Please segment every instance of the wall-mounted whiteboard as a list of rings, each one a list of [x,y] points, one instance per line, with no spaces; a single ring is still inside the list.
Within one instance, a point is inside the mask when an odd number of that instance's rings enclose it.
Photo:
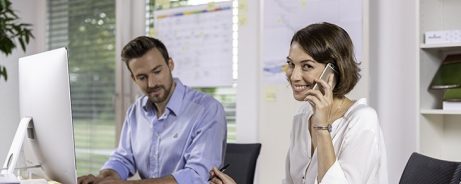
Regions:
[[[162,41],[166,45],[171,57],[175,63],[175,67],[173,71],[173,76],[180,78],[183,83],[189,86],[198,87],[205,87],[228,86],[232,85],[232,2],[223,2],[206,5],[202,5],[163,10],[159,10],[154,13],[154,26],[156,37]]]
[[[264,4],[262,53],[263,65],[263,81],[267,83],[283,84],[287,84],[285,75],[282,69],[282,65],[286,63],[286,57],[288,53],[291,39],[296,31],[312,23],[325,22],[333,23],[345,29],[351,37],[353,42],[357,60],[360,62],[362,58],[362,24],[362,0],[265,0]]]

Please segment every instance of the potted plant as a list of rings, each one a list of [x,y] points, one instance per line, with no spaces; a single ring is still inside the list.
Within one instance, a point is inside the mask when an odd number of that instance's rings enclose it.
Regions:
[[[16,14],[12,9],[10,0],[0,0],[0,52],[6,55],[6,56],[12,53],[12,52],[16,47],[18,41],[23,51],[26,51],[26,46],[30,40],[33,36],[31,32],[31,24],[21,23],[16,23],[19,18]],[[0,79],[4,78],[5,82],[8,79],[7,70],[5,67],[0,64]]]

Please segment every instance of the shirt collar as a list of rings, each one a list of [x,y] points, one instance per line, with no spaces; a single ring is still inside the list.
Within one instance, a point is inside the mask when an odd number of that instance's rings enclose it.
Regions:
[[[177,115],[180,111],[180,110],[184,96],[185,91],[185,87],[182,83],[178,78],[174,78],[174,81],[176,85],[172,95],[169,100],[166,107],[169,111],[173,112],[174,115]],[[142,105],[143,109],[147,112],[150,110],[152,110],[155,108],[153,104],[152,103],[148,103],[148,97],[146,96],[144,96],[142,100]]]

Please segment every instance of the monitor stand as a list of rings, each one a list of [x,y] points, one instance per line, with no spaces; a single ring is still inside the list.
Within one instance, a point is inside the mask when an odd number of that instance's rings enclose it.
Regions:
[[[27,133],[28,138],[34,139],[33,128],[33,122],[31,117],[26,117],[21,119],[8,153],[0,173],[0,183],[22,183],[20,184],[27,183],[47,183],[45,179],[33,180],[19,180],[17,176],[13,173],[16,168],[16,165],[21,151],[26,134]]]
[[[36,178],[32,179],[33,177],[29,176],[29,179],[24,179],[19,177],[14,174],[15,169],[29,169],[34,168],[41,167],[41,165],[29,166],[31,167],[17,168],[16,166],[18,159],[21,153],[22,146],[26,136],[31,139],[35,139],[33,121],[31,117],[25,117],[21,119],[18,127],[6,158],[0,173],[0,183],[19,184],[48,184],[48,180]]]
[[[21,120],[18,127],[6,158],[2,170],[1,168],[0,178],[0,182],[5,183],[19,183],[19,179],[14,174],[14,170],[16,166],[17,161],[19,157],[20,151],[22,147],[27,129],[31,124],[32,118],[28,117],[26,117]]]
[[[32,119],[31,117],[26,117],[21,119],[13,140],[6,158],[2,169],[1,174],[14,174],[14,170],[16,167],[16,165],[25,137],[28,128],[33,128]]]

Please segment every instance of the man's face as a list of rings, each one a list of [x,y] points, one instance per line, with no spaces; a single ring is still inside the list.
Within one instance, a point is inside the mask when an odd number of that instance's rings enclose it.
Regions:
[[[161,53],[155,48],[145,53],[142,57],[136,58],[130,60],[128,65],[132,73],[132,78],[134,81],[149,99],[152,103],[165,105],[169,97],[172,92],[173,80],[171,73],[174,67],[173,60],[169,59],[167,64],[164,60]]]

